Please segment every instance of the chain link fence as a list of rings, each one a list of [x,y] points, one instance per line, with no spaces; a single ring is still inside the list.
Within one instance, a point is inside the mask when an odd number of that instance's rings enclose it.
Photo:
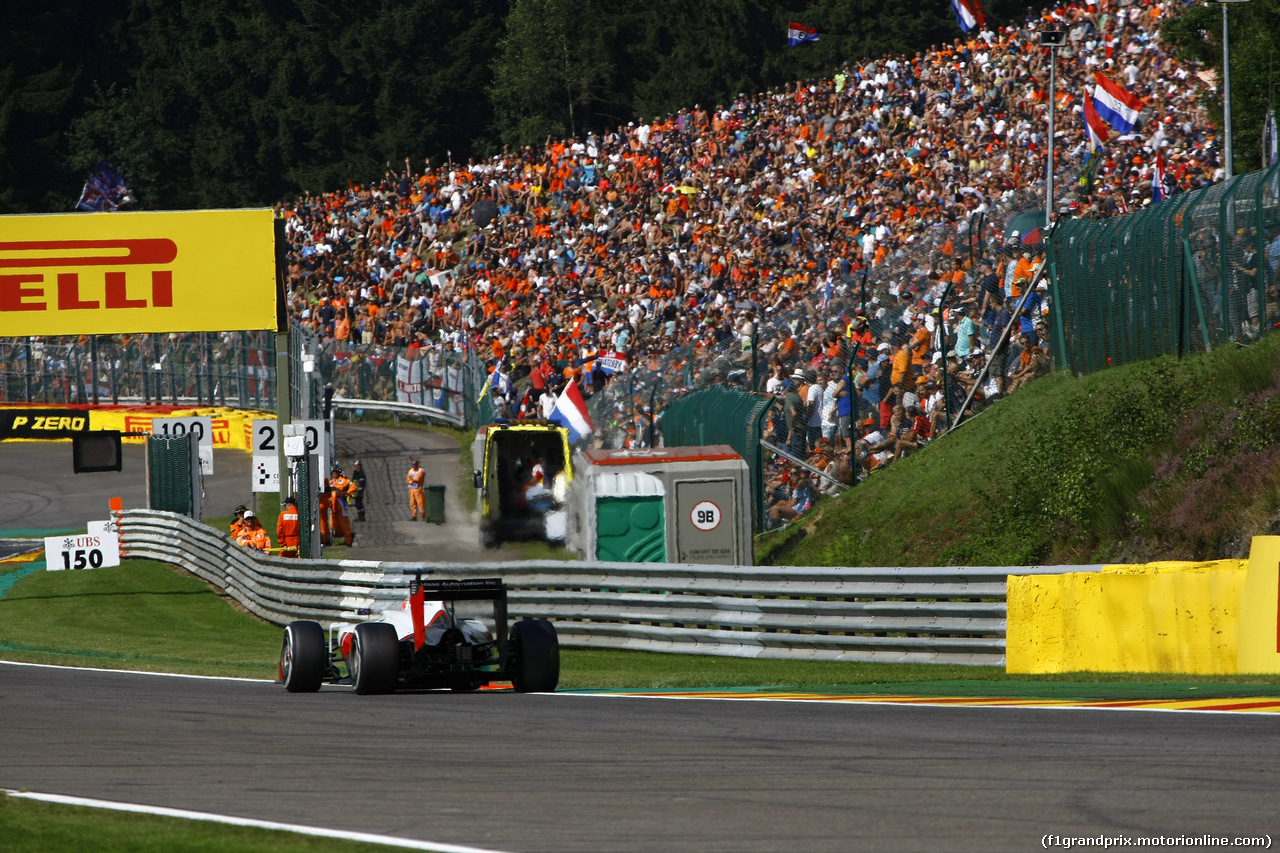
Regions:
[[[205,333],[25,338],[0,340],[0,403],[84,404],[203,405],[265,410],[275,408],[274,336],[267,332]]]
[[[1054,310],[1051,314],[1055,363],[1082,374],[1121,364],[1221,345],[1255,340],[1280,322],[1280,291],[1276,268],[1280,257],[1280,164],[1198,191],[1182,194],[1133,214],[1106,220],[1078,219],[1061,222],[1053,232],[1048,262]]]
[[[495,418],[491,399],[485,393],[489,377],[485,363],[473,354],[439,344],[416,347],[399,347],[370,344],[317,341],[308,331],[307,353],[313,364],[309,371],[304,360],[303,370],[313,375],[316,389],[332,388],[335,397],[377,401],[400,401],[439,409],[462,419],[472,429]]]
[[[276,409],[276,336],[268,331],[182,334],[51,337],[0,340],[0,403],[221,406],[270,411]],[[379,401],[403,401],[441,409],[465,418],[472,427],[493,419],[492,404],[482,413],[480,397],[488,376],[484,363],[473,355],[438,347],[404,348],[319,340],[309,329],[292,322],[290,333],[290,393],[293,418],[301,420],[323,418],[326,386],[337,395]]]

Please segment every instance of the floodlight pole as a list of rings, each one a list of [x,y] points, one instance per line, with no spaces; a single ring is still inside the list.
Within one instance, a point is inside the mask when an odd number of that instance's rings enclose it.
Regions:
[[[1224,157],[1225,181],[1231,181],[1233,174],[1232,123],[1229,48],[1228,2],[1221,0],[1222,21],[1224,113]]]
[[[1213,0],[1221,5],[1222,13],[1223,76],[1224,141],[1223,146],[1224,170],[1225,181],[1230,181],[1234,174],[1233,162],[1232,123],[1228,13],[1228,4],[1249,2],[1246,0]]]
[[[1047,178],[1046,191],[1046,208],[1045,227],[1049,228],[1052,223],[1052,215],[1054,200],[1054,167],[1055,147],[1054,143],[1055,125],[1055,105],[1056,67],[1056,50],[1051,47],[1050,52],[1051,59],[1049,96]]]
[[[1045,29],[1038,40],[1042,47],[1048,47],[1048,141],[1047,139],[1048,160],[1044,169],[1044,232],[1053,227],[1053,148],[1053,113],[1057,105],[1057,49],[1064,44],[1066,33],[1060,29]]]

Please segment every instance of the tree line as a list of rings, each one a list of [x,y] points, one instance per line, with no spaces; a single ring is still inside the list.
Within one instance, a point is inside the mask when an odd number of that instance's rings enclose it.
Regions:
[[[70,211],[92,166],[105,157],[126,180],[143,209],[174,209],[265,205],[296,194],[379,180],[389,164],[458,161],[659,116],[699,104],[708,108],[784,83],[831,75],[843,62],[923,50],[961,35],[947,0],[814,0],[797,8],[766,0],[161,0],[100,0],[69,13],[56,4],[19,4],[8,12],[5,53],[0,56],[0,213]],[[985,3],[994,22],[1022,21],[1028,9],[1009,0]],[[791,20],[819,29],[820,41],[789,49],[785,29]],[[1202,29],[1178,30],[1182,45],[1213,59]],[[1258,0],[1238,8],[1269,22],[1261,7],[1280,5],[1280,0]],[[1237,93],[1237,127],[1250,127],[1249,103]],[[1237,37],[1245,44],[1273,31],[1267,24]],[[1253,93],[1256,81],[1242,73],[1245,92]],[[1253,58],[1262,48],[1241,46]]]

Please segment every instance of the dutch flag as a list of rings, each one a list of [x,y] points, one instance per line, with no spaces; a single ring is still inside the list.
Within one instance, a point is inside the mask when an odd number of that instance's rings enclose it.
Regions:
[[[1142,108],[1142,102],[1138,97],[1129,93],[1099,72],[1096,76],[1096,85],[1093,95],[1096,112],[1101,119],[1122,134],[1131,133]]]
[[[1090,150],[1095,152],[1101,149],[1102,145],[1108,140],[1109,132],[1107,125],[1099,115],[1095,107],[1094,100],[1086,89],[1083,96],[1083,109],[1086,131]]]
[[[1162,151],[1157,150],[1154,167],[1152,170],[1152,203],[1160,203],[1165,199],[1168,193],[1168,185],[1166,179],[1166,173],[1165,164]]]
[[[592,434],[593,428],[585,401],[576,383],[571,381],[557,398],[555,405],[548,419],[566,428],[569,432],[570,443],[574,443]]]
[[[985,20],[985,15],[978,0],[951,0],[952,8],[961,29],[966,33],[983,24]]]
[[[795,46],[807,42],[815,42],[819,39],[819,35],[816,29],[807,27],[801,24],[792,22],[788,26],[788,46]]]

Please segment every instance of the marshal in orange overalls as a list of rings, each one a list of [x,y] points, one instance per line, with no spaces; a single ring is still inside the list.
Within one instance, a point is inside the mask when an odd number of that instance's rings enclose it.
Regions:
[[[334,534],[342,536],[344,543],[349,546],[353,544],[354,539],[348,511],[348,501],[357,489],[356,485],[335,468],[333,472],[335,476],[331,477],[328,482],[329,492],[329,505],[331,516],[331,527]]]
[[[425,480],[425,471],[419,467],[418,460],[414,460],[406,478],[409,492],[411,520],[417,520],[419,513],[425,521],[426,519],[424,490]]]
[[[277,538],[282,557],[298,557],[300,544],[300,526],[296,500],[288,498],[278,517],[277,526]]]

